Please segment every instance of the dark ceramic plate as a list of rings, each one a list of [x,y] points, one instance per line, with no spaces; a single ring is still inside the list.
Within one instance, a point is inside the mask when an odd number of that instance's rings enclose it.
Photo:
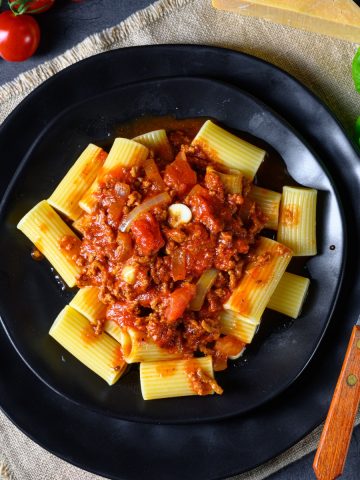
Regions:
[[[1,314],[5,328],[20,355],[35,373],[56,391],[87,407],[100,409],[104,413],[135,421],[178,422],[212,420],[243,413],[267,401],[292,383],[304,368],[315,351],[327,325],[337,294],[344,254],[344,227],[341,220],[339,203],[327,173],[324,168],[289,126],[262,103],[236,88],[213,80],[183,77],[178,79],[165,79],[116,88],[68,108],[51,122],[34,141],[7,192],[0,215],[0,251],[9,251],[3,262],[3,268],[8,280],[7,286],[0,282],[0,288],[4,296],[1,305]],[[117,127],[127,121],[144,115],[152,117],[174,115],[178,118],[211,117],[220,122],[227,128],[255,136],[267,151],[276,150],[284,160],[291,175],[299,183],[319,190],[318,222],[318,255],[306,263],[312,284],[303,314],[299,320],[281,329],[284,320],[278,314],[275,319],[276,327],[272,333],[267,324],[270,320],[264,317],[261,338],[249,347],[243,358],[231,363],[228,369],[216,377],[225,390],[223,396],[193,397],[146,401],[142,400],[138,370],[134,368],[111,388],[60,347],[47,333],[57,314],[75,293],[61,291],[47,262],[33,262],[30,253],[32,245],[16,228],[17,221],[36,203],[48,197],[82,150],[90,142],[102,145],[114,139]],[[273,156],[266,161],[274,163],[266,171],[279,176]],[[278,178],[280,188],[285,180]],[[327,273],[331,263],[332,274]]]
[[[268,460],[289,447],[321,422],[326,414],[352,326],[360,308],[357,246],[359,239],[360,212],[356,207],[360,192],[360,173],[358,167],[358,154],[332,115],[308,90],[276,67],[249,56],[229,50],[195,46],[159,46],[125,49],[94,57],[79,63],[54,77],[30,95],[10,117],[0,132],[0,151],[7,153],[7,162],[2,164],[0,180],[2,188],[8,184],[17,166],[43,128],[63,110],[64,97],[69,105],[123,84],[161,76],[202,75],[223,80],[240,87],[261,99],[296,127],[325,162],[339,190],[344,209],[348,234],[348,261],[344,268],[344,280],[330,325],[313,360],[297,381],[276,399],[245,415],[214,423],[181,426],[136,424],[113,418],[80,407],[56,394],[31,374],[12,349],[4,333],[0,331],[0,405],[17,425],[37,442],[56,454],[81,467],[115,479],[138,479],[145,475],[151,479],[218,479],[248,470]],[[0,265],[1,284],[6,287],[10,280]],[[16,141],[21,130],[22,142]]]

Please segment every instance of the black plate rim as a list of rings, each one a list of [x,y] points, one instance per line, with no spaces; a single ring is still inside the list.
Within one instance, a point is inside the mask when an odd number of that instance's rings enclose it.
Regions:
[[[41,94],[42,90],[47,88],[54,82],[61,80],[62,76],[66,77],[69,70],[74,71],[83,69],[88,64],[92,64],[98,58],[111,58],[113,54],[121,50],[132,51],[138,51],[140,47],[144,51],[150,51],[163,48],[170,48],[175,51],[184,48],[190,52],[196,52],[200,48],[204,48],[210,51],[215,51],[232,54],[237,54],[250,60],[254,60],[258,63],[267,66],[271,65],[272,70],[277,72],[282,76],[286,77],[292,82],[305,91],[321,108],[325,110],[341,130],[350,145],[355,152],[360,156],[360,146],[348,134],[340,121],[326,104],[308,87],[303,84],[295,77],[275,64],[245,52],[234,50],[230,48],[206,45],[197,45],[189,43],[169,44],[165,44],[134,46],[131,46],[113,50],[105,51],[83,59],[66,67],[47,79],[31,91],[10,113],[0,125],[0,139],[5,129],[12,124],[12,121],[27,104],[32,102],[35,95]],[[151,77],[154,78],[163,78],[161,77]]]
[[[275,66],[249,55],[227,49],[223,49],[215,47],[201,46],[195,46],[189,46],[194,52],[195,48],[198,52],[211,51],[213,54],[216,50],[218,59],[220,59],[222,53],[226,52],[237,60],[237,64],[239,59],[247,57],[251,59],[252,64],[258,65],[258,62],[265,64],[272,71],[277,70],[280,77],[288,77],[290,85],[296,85],[311,101],[318,108],[323,111],[330,121],[332,123],[339,129],[342,138],[342,142],[341,150],[344,150],[344,155],[348,156],[350,163],[355,163],[355,158],[359,159],[359,148],[346,135],[344,129],[338,120],[333,115],[327,107],[311,92],[299,82],[290,75]],[[309,426],[311,427],[295,437],[293,443],[297,442],[306,435],[306,433],[318,425],[325,415],[327,408],[327,404],[323,407],[317,406],[318,413],[316,419]],[[162,46],[138,47],[131,47],[137,49],[147,49],[147,54],[149,54],[149,48],[155,54],[162,49],[171,50],[173,55],[177,51],[180,56],[183,45],[164,45]],[[284,446],[279,450],[274,450],[270,456],[263,457],[259,463],[260,464],[287,449],[291,444],[290,443],[284,447]],[[59,445],[58,447],[50,451],[76,465],[73,455],[69,452],[66,457],[59,454]],[[349,333],[352,327],[352,323],[347,320],[342,327],[341,333],[345,334]],[[231,72],[229,75],[236,86],[242,79],[239,74]],[[336,352],[337,361],[337,365],[341,365],[342,355],[345,348],[343,344],[339,348],[340,352]],[[241,467],[236,467],[231,470],[227,470],[226,475],[239,473]],[[13,411],[12,417],[9,411],[13,408],[11,403],[6,415],[14,421],[14,417],[16,417],[16,411]],[[79,465],[83,468],[88,468],[89,471],[94,471],[98,473],[104,472],[104,470],[94,469],[87,467],[80,463]],[[353,304],[358,304],[358,299],[353,294],[349,294]],[[280,102],[278,98],[272,96],[271,100],[277,105]],[[319,362],[321,358],[324,348],[321,348],[322,352],[318,353],[316,361]],[[28,430],[35,426],[32,423],[25,433],[29,436],[30,434]],[[215,67],[210,75],[218,75]],[[214,478],[224,478],[225,475],[211,477]],[[247,470],[256,466],[254,462]],[[33,437],[36,442],[40,443],[38,438]],[[121,478],[116,475],[111,478]],[[335,326],[333,324],[331,330],[334,330]],[[21,429],[20,423],[18,421],[17,423]],[[327,384],[326,386],[329,392],[330,391]],[[356,284],[359,285],[358,279]],[[298,399],[296,395],[295,400]]]

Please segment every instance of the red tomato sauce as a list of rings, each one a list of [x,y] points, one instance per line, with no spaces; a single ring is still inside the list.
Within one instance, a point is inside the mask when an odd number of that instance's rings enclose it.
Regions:
[[[99,298],[107,307],[107,318],[116,322],[121,326],[135,328],[160,346],[171,352],[180,352],[187,358],[199,353],[213,355],[215,367],[223,368],[228,356],[242,346],[219,340],[223,337],[220,332],[220,311],[242,276],[244,267],[251,258],[251,252],[256,243],[257,237],[267,220],[255,202],[247,198],[249,183],[244,177],[242,194],[228,194],[219,176],[214,171],[206,172],[206,166],[213,165],[216,171],[220,167],[199,147],[192,147],[190,143],[201,124],[188,125],[183,130],[171,129],[167,132],[171,144],[172,158],[154,158],[156,165],[146,169],[142,166],[106,172],[95,195],[95,209],[89,214],[83,214],[80,224],[83,237],[79,246],[63,238],[63,247],[71,256],[77,247],[77,261],[82,269],[77,281],[78,287],[91,286],[99,287]],[[121,222],[139,205],[162,192],[167,192],[171,199],[171,204],[181,203],[191,209],[192,217],[189,222],[176,227],[169,220],[168,203],[160,204],[138,215],[126,231],[120,231]],[[200,311],[190,310],[190,303],[196,294],[196,283],[207,269],[217,269],[217,277],[207,293]],[[213,383],[193,369],[189,374],[195,390],[203,394],[215,388]],[[144,133],[133,130],[129,136]]]

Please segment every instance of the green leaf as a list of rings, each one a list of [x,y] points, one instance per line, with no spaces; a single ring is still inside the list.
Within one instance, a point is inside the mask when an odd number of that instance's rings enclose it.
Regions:
[[[352,75],[354,82],[356,90],[360,93],[360,49],[359,47],[354,57],[352,64]]]

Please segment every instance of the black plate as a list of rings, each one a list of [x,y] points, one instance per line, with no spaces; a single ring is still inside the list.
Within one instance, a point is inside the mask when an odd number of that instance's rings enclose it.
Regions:
[[[122,84],[141,79],[175,75],[203,75],[232,82],[263,100],[297,128],[326,163],[340,190],[348,227],[348,256],[351,260],[346,264],[344,281],[331,324],[317,353],[309,366],[297,382],[273,402],[244,416],[212,424],[174,426],[135,424],[106,417],[81,408],[57,395],[36,379],[16,356],[4,335],[0,335],[0,402],[2,407],[17,425],[38,442],[58,455],[82,467],[113,478],[124,479],[141,478],[145,473],[152,479],[216,479],[247,470],[273,457],[301,438],[324,419],[352,326],[359,309],[360,278],[357,274],[359,265],[356,246],[359,238],[360,213],[356,206],[360,193],[360,173],[358,167],[358,155],[337,122],[320,102],[306,89],[285,73],[275,67],[250,56],[228,50],[194,46],[159,46],[119,50],[88,59],[52,78],[25,100],[4,125],[0,135],[0,152],[7,152],[9,161],[3,166],[0,180],[3,186],[7,184],[20,160],[45,124],[53,119],[62,109],[61,91],[68,97],[70,104]],[[40,116],[28,124],[26,120],[36,110]],[[23,142],[12,141],[20,130],[23,136]]]
[[[262,103],[236,88],[213,80],[183,77],[144,82],[117,88],[68,108],[45,129],[34,142],[8,190],[0,215],[0,251],[12,252],[3,259],[3,270],[7,277],[7,283],[0,282],[0,289],[4,295],[0,309],[5,328],[21,356],[36,374],[55,390],[82,405],[129,420],[165,422],[191,422],[217,419],[244,413],[268,400],[290,385],[298,376],[313,354],[328,323],[337,293],[344,253],[343,242],[344,233],[338,200],[325,170],[305,145],[285,123]],[[230,368],[216,376],[224,390],[223,396],[193,397],[145,401],[141,397],[138,370],[133,369],[113,387],[109,386],[68,354],[48,334],[51,323],[75,292],[64,294],[54,280],[48,262],[34,262],[30,254],[32,245],[16,227],[17,222],[36,203],[48,197],[83,149],[91,142],[102,145],[113,141],[117,128],[123,123],[142,116],[163,116],[174,115],[178,118],[213,117],[227,128],[255,136],[267,151],[275,149],[284,160],[291,175],[299,183],[316,188],[319,192],[318,223],[318,255],[306,263],[313,284],[302,317],[289,328],[280,328],[284,320],[277,315],[278,326],[270,335],[267,328],[268,318],[262,320],[268,335],[250,346],[243,358],[230,363]],[[332,275],[327,275],[328,265],[332,264]]]

